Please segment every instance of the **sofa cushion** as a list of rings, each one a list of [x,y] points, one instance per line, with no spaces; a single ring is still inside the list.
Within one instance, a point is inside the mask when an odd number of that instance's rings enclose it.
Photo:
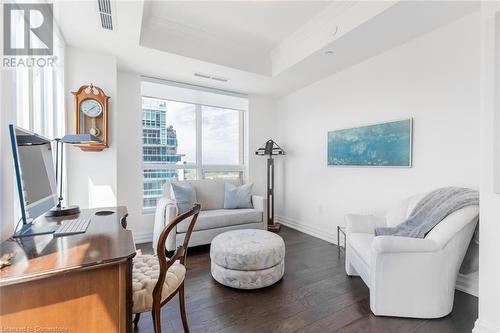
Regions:
[[[374,238],[374,234],[360,233],[349,233],[347,241],[349,245],[358,255],[365,263],[367,267],[370,267],[371,245]]]
[[[173,183],[171,185],[174,196],[178,209],[178,215],[182,214],[190,210],[197,201],[196,191],[193,186],[189,183],[181,183],[177,184]]]
[[[187,181],[171,182],[177,184],[190,183],[194,187],[196,192],[197,202],[200,203],[202,210],[222,209],[224,208],[224,194],[225,196],[224,183],[229,182],[235,185],[240,185],[240,182],[237,180],[216,180],[207,179],[203,180],[197,180]],[[170,182],[166,182],[164,190],[164,195],[166,198],[173,199],[171,188],[172,187]]]
[[[215,210],[206,210],[200,212],[193,231],[210,229],[228,226],[257,222],[261,222],[263,218],[263,212],[255,209],[219,209]],[[177,233],[183,233],[187,232],[190,221],[186,220],[177,225]]]
[[[253,208],[252,201],[251,202],[253,182],[239,186],[234,185],[226,182],[225,185],[225,191],[224,208],[227,209]]]

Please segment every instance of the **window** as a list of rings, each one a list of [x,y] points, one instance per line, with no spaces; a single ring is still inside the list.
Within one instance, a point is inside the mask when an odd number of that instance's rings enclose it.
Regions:
[[[19,126],[50,138],[60,137],[64,134],[65,124],[64,99],[64,43],[58,29],[54,25],[54,57],[56,60],[52,66],[38,67],[18,67],[13,70],[14,91],[12,104],[15,117],[15,123]],[[15,24],[22,24],[21,20]],[[12,33],[18,30],[13,28]],[[18,35],[14,38],[20,38]]]
[[[142,85],[142,127],[143,157],[143,207],[145,211],[155,209],[158,200],[163,194],[163,188],[166,182],[199,179],[244,179],[244,121],[247,99],[240,96],[235,97],[183,87],[175,87],[165,84],[146,81]],[[243,111],[240,101],[243,100]],[[234,104],[235,99],[240,104]]]
[[[1,112],[8,122],[40,134],[48,138],[62,137],[65,130],[65,111],[64,104],[65,100],[64,77],[64,60],[65,48],[64,41],[56,25],[54,23],[53,58],[53,66],[37,67],[39,66],[27,67],[20,66],[10,69],[2,68],[2,82],[8,89],[8,94],[2,95]],[[5,196],[6,200],[0,200],[0,216],[3,221],[18,221],[20,217],[20,209],[13,171],[10,167],[0,169],[0,182],[3,188],[11,191],[12,195]],[[24,15],[18,15],[17,19],[13,19],[13,24],[19,25],[20,29],[15,28],[11,29],[11,39],[16,40],[22,44],[24,35],[16,33],[24,29]],[[0,142],[2,149],[10,153],[10,144],[6,135],[7,129],[7,124],[2,123],[2,139],[7,138]],[[63,172],[64,177],[67,172]]]
[[[225,109],[206,106],[201,106],[202,118],[202,140],[204,148],[202,152],[202,157],[205,164],[241,165],[243,156],[242,153],[243,150],[241,145],[243,141],[242,137],[243,133],[242,129],[240,125],[243,121],[243,113],[236,110]]]

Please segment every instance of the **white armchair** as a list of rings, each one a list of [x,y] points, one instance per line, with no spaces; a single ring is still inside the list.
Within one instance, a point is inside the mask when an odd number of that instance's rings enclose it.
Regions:
[[[370,289],[370,305],[372,312],[376,315],[421,318],[437,318],[445,316],[451,312],[453,304],[455,285],[459,269],[478,221],[479,206],[466,207],[451,214],[429,232],[424,239],[393,236],[374,236],[374,229],[379,226],[395,226],[401,223],[407,218],[424,194],[413,197],[398,205],[383,218],[367,215],[350,214],[345,217],[347,242],[345,266],[348,275],[359,275]]]

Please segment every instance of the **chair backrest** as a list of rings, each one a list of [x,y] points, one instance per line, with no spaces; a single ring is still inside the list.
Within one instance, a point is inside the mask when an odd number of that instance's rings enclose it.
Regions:
[[[385,216],[386,220],[386,227],[394,227],[400,224],[406,220],[410,215],[415,207],[418,203],[427,193],[421,193],[407,198],[400,202],[391,209]]]
[[[478,221],[479,211],[479,206],[475,205],[468,206],[456,211],[445,218],[428,233],[425,238],[433,240],[442,247],[446,246],[454,236],[463,231],[466,232],[464,240],[468,243],[472,237],[475,228]]]
[[[438,224],[426,235],[425,239],[432,239],[442,247],[443,247],[459,232],[464,228],[470,226],[468,229],[474,229],[478,219],[479,207],[475,205],[465,207],[449,215]],[[398,225],[406,220],[411,214],[418,203],[427,193],[419,193],[421,194],[414,195],[401,202],[389,211],[386,216],[386,226],[393,227]],[[468,230],[466,238],[470,239],[468,235],[473,233]]]
[[[196,192],[197,202],[200,203],[204,210],[222,209],[224,208],[225,182],[231,183],[237,186],[241,185],[239,180],[233,180],[205,179],[203,180],[196,180],[172,182],[176,184],[180,184],[188,182],[193,186]],[[164,187],[164,196],[169,199],[174,199],[173,193],[172,195],[171,190],[171,183],[167,182]]]
[[[181,264],[185,265],[189,240],[198,217],[201,207],[198,203],[194,205],[192,209],[176,217],[164,228],[159,237],[157,245],[157,253],[160,269],[158,280],[153,291],[153,301],[161,300],[161,293],[168,269],[173,265],[176,260],[179,260]],[[165,250],[165,244],[169,233],[181,222],[191,217],[192,218],[185,236],[183,244],[177,248],[171,258],[167,258]]]

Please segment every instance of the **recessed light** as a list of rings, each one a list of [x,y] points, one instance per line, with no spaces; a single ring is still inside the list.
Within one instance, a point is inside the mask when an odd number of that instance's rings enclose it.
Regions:
[[[324,52],[326,56],[327,55],[332,55],[335,53],[331,50],[328,50]]]

